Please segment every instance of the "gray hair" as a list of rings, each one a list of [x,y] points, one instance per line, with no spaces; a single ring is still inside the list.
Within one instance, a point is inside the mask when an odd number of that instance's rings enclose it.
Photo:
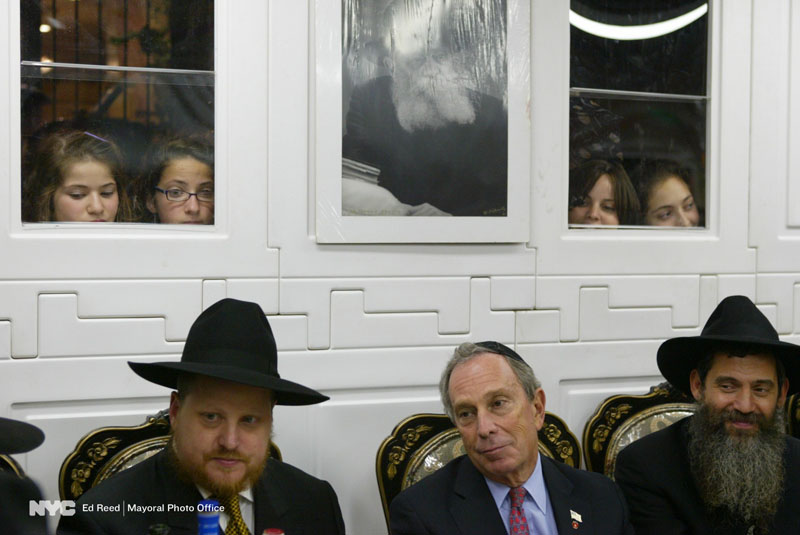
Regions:
[[[440,395],[445,411],[452,421],[456,422],[452,403],[449,393],[449,382],[454,369],[459,365],[479,355],[487,353],[497,354],[503,357],[512,369],[529,400],[533,400],[536,390],[541,387],[541,383],[535,375],[532,369],[527,363],[497,352],[493,350],[467,341],[458,346],[454,351],[453,355],[446,365],[441,377],[439,384]]]

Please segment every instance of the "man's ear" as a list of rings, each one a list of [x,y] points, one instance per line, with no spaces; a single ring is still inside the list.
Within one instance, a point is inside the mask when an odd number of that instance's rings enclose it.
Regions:
[[[537,430],[541,429],[544,423],[545,409],[546,401],[546,397],[543,388],[538,388],[535,392],[532,402],[535,412],[535,416],[536,428]]]
[[[690,374],[689,382],[692,394],[696,401],[700,401],[703,396],[703,384],[698,373],[697,369],[693,369]]]
[[[169,410],[169,417],[171,426],[174,426],[180,406],[180,401],[177,392],[173,391],[171,394]]]
[[[788,394],[789,382],[787,378],[784,378],[783,384],[782,384],[778,399],[778,406],[783,407]]]

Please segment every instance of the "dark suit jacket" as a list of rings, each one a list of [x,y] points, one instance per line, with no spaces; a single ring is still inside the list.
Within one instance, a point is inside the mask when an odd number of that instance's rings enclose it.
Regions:
[[[47,535],[46,520],[44,516],[29,515],[29,500],[41,500],[42,496],[37,486],[27,477],[20,478],[16,474],[7,472],[0,472],[0,532],[6,535]]]
[[[195,486],[180,481],[162,452],[118,474],[83,494],[76,505],[77,513],[73,516],[60,518],[57,535],[144,535],[151,524],[164,523],[170,525],[172,535],[197,535],[197,513],[170,510],[170,506],[195,506],[203,498]],[[255,534],[260,535],[266,528],[282,528],[287,535],[345,534],[344,524],[336,495],[330,485],[280,461],[270,459],[263,475],[253,489],[255,504]],[[131,505],[163,507],[164,510],[145,513],[129,511]],[[110,506],[120,505],[126,512],[98,512],[98,506]],[[84,511],[88,506],[93,506],[95,511]]]
[[[387,76],[377,78],[355,88],[350,101],[342,150],[343,156],[381,169],[379,185],[387,189],[405,204],[418,205],[426,202],[455,216],[503,216],[507,215],[508,153],[507,112],[499,100],[488,95],[472,92],[471,96],[476,112],[475,122],[468,124],[448,124],[441,128],[416,130],[410,133],[404,130],[398,120],[391,92],[392,78]]]
[[[390,522],[392,535],[420,535],[424,534],[459,535],[489,535],[506,533],[502,519],[483,476],[478,471],[468,457],[464,455],[452,461],[438,471],[402,492],[394,499],[390,507]],[[633,534],[622,494],[611,480],[599,474],[575,469],[542,456],[543,476],[555,516],[556,525],[560,535],[602,535]],[[571,510],[582,517],[577,529],[572,525]]]
[[[741,526],[740,530],[730,526],[722,527],[710,519],[690,474],[687,449],[689,417],[665,429],[641,438],[620,452],[617,460],[615,477],[627,500],[631,513],[631,520],[637,532],[649,535],[708,535],[716,532],[727,535],[747,532],[747,526]],[[796,475],[800,469],[800,440],[787,436],[785,453],[786,473],[786,489],[771,532],[775,534],[800,533],[800,487]]]

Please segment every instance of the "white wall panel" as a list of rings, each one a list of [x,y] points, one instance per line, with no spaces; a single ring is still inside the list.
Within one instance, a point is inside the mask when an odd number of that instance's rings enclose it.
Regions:
[[[422,412],[441,412],[441,404],[435,387],[386,391],[339,391],[331,393],[334,397],[331,401],[309,410],[307,419],[299,416],[296,409],[278,407],[275,412],[276,441],[287,461],[314,472],[331,483],[338,493],[348,532],[357,535],[386,533],[386,526],[379,496],[375,468],[375,460],[379,445],[392,431],[395,425],[409,415]],[[298,418],[306,422],[307,426],[295,424]],[[346,459],[357,460],[359,462],[341,462]]]
[[[150,354],[175,352],[183,343],[164,341],[164,318],[148,318],[80,319],[77,314],[77,295],[71,294],[39,295],[39,332],[38,357],[49,357],[135,354],[139,353]]]
[[[670,328],[696,327],[700,321],[698,304],[701,285],[698,276],[630,276],[588,277],[537,277],[536,310],[558,309],[560,313],[560,340],[565,341],[608,339],[624,339],[631,333],[639,333],[633,337],[642,338],[670,335]],[[665,314],[653,311],[663,319],[653,318],[642,320],[649,325],[642,331],[631,326],[625,328],[625,321],[621,322],[623,331],[616,329],[607,330],[609,323],[606,312],[611,308],[646,309],[659,308],[668,309]],[[629,314],[631,321],[640,321],[637,317],[641,310],[631,310]],[[597,289],[605,289],[603,293],[597,293]],[[622,311],[617,311],[619,317]]]
[[[580,440],[584,425],[597,405],[619,388],[619,393],[646,392],[650,386],[663,381],[656,365],[656,351],[662,340],[528,345],[518,345],[517,350],[532,367],[540,380],[546,396],[546,409],[562,417],[570,428]]]
[[[800,87],[797,83],[800,60],[796,35],[791,32],[798,29],[800,4],[796,1],[753,2],[753,22],[752,33],[753,51],[751,179],[749,199],[753,215],[750,228],[750,243],[758,248],[758,272],[794,272],[800,267],[800,229],[797,224],[800,211],[797,206],[799,175],[797,148],[800,120]]]
[[[773,304],[776,309],[775,327],[780,334],[789,334],[793,332],[800,332],[799,314],[795,311],[800,311],[797,307],[800,303],[800,274],[762,274],[757,277],[757,287],[758,303]]]
[[[532,309],[535,305],[535,278],[531,276],[524,277],[491,277],[491,306],[492,310],[507,310]]]
[[[162,318],[161,339],[171,341],[184,339],[192,322],[202,310],[202,292],[201,281],[175,280],[125,280],[121,281],[66,280],[62,281],[0,281],[0,318],[10,318],[12,326],[11,341],[13,358],[34,357],[38,352],[38,341],[48,335],[39,333],[39,308],[40,294],[74,294],[77,300],[77,309],[73,311],[72,318],[123,318],[127,317]]]
[[[0,321],[0,360],[5,360],[11,358],[11,321]]]

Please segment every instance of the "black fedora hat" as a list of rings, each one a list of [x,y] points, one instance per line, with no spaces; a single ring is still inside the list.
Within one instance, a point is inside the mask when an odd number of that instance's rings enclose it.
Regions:
[[[773,355],[783,363],[789,383],[789,394],[800,390],[800,346],[780,341],[777,331],[750,299],[744,296],[731,296],[722,300],[710,316],[699,336],[674,338],[665,341],[660,347],[657,354],[658,367],[665,378],[674,386],[691,396],[689,378],[691,371],[697,367],[698,362],[714,348],[740,344],[750,350],[759,350]]]
[[[44,440],[44,434],[38,427],[21,421],[5,418],[0,418],[0,454],[11,454],[24,453],[34,449],[40,445]]]
[[[177,378],[182,373],[189,373],[217,378],[252,386],[269,389],[274,393],[277,405],[309,405],[326,401],[328,397],[308,387],[280,378],[277,367],[277,350],[274,336],[264,313],[258,304],[227,298],[214,304],[200,314],[191,327],[179,362],[149,363],[128,363],[135,373],[147,380],[169,388],[177,388]]]

